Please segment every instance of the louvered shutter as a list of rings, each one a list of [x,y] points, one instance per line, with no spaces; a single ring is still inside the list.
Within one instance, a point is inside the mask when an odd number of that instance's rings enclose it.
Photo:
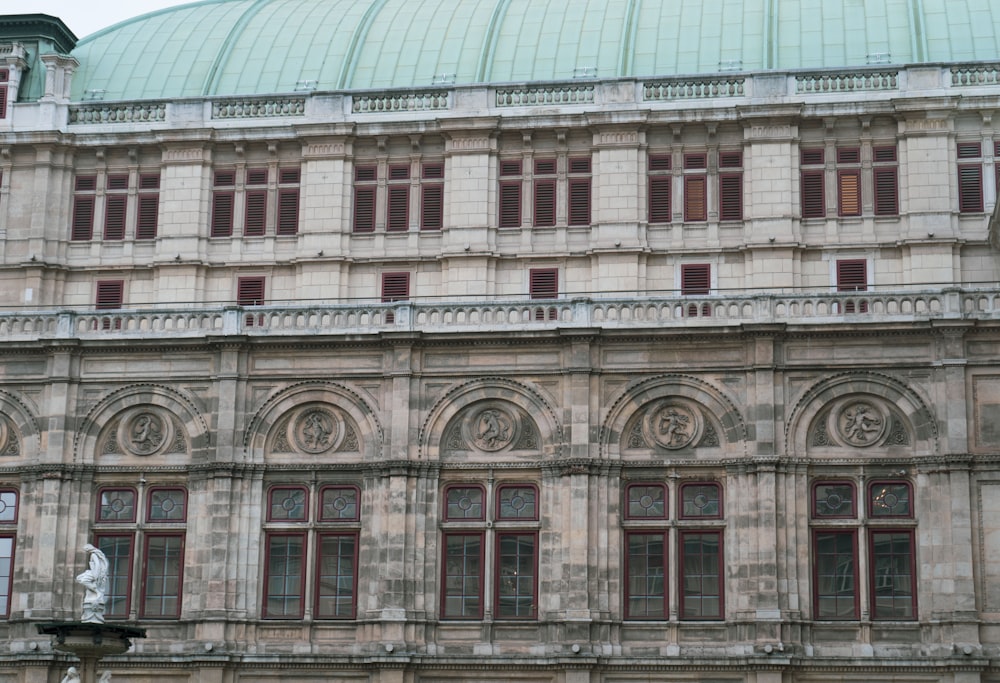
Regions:
[[[558,291],[558,270],[554,268],[550,269],[531,269],[529,272],[529,296],[533,299],[549,299],[556,298]]]
[[[800,150],[800,165],[804,166],[815,165],[823,165],[825,157],[824,149],[820,148],[814,148],[812,149],[804,149]]]
[[[672,220],[671,209],[671,195],[672,177],[668,175],[649,176],[649,223],[668,223]]]
[[[534,181],[534,220],[533,225],[540,227],[549,227],[555,225],[555,193],[556,189],[555,180],[549,179],[538,179]]]
[[[842,292],[859,291],[867,291],[867,262],[863,259],[846,259],[837,261],[836,265],[837,271],[837,290]],[[868,303],[863,301],[857,307],[853,301],[846,301],[844,305],[844,312],[850,314],[859,312],[865,314],[868,310]]]
[[[860,148],[854,147],[849,148],[837,148],[836,152],[838,164],[856,164],[860,163]]]
[[[354,232],[361,233],[367,233],[374,232],[375,226],[375,192],[376,188],[373,186],[361,186],[355,187],[354,198],[354,215],[353,226]]]
[[[861,215],[860,179],[860,171],[854,170],[843,170],[838,172],[838,186],[839,214],[842,216],[857,216]]]
[[[440,230],[443,226],[443,185],[423,185],[421,189],[421,230]]]
[[[874,192],[874,211],[876,215],[898,215],[897,171],[895,167],[880,168],[876,166],[873,170]]]
[[[810,170],[801,172],[801,206],[803,218],[820,218],[825,216],[825,189],[824,172],[820,170]]]
[[[980,142],[959,142],[957,145],[957,155],[959,159],[978,158],[982,155],[982,147]]]
[[[501,183],[499,189],[499,205],[500,210],[499,223],[499,227],[503,228],[512,227],[519,227],[521,224],[521,185],[520,181]]]
[[[568,224],[575,226],[582,226],[591,224],[591,178],[569,179],[569,199]]]
[[[234,193],[230,192],[226,192],[216,191],[213,195],[212,220],[211,227],[211,237],[227,237],[232,235],[233,217]]]
[[[0,85],[0,119],[6,118],[8,95],[8,85]]]
[[[727,173],[719,175],[720,198],[719,215],[721,221],[735,221],[742,220],[743,178],[741,173]]]
[[[387,231],[406,231],[408,228],[409,210],[409,187],[406,185],[390,185],[388,188],[388,213],[386,227]]]
[[[703,175],[688,175],[684,177],[684,220],[687,222],[707,221],[706,192],[706,177]]]
[[[104,240],[123,240],[125,236],[126,212],[126,205],[127,195],[118,193],[120,194],[106,194],[105,202]]]
[[[681,269],[681,294],[686,296],[691,295],[706,295],[710,293],[710,272],[711,268],[710,264],[682,264]]]
[[[959,211],[963,213],[978,212],[983,211],[982,175],[982,168],[980,164],[959,165],[958,170],[959,194]]]
[[[140,194],[138,198],[138,218],[136,228],[136,239],[152,239],[157,237],[159,194],[146,195],[148,194]]]
[[[261,305],[264,303],[265,281],[265,277],[242,277],[238,279],[237,294],[237,304],[240,306],[248,306]]]
[[[124,280],[106,280],[104,281],[98,281],[96,287],[96,300],[95,307],[99,310],[111,310],[121,308],[123,303]]]
[[[284,188],[278,190],[278,212],[277,235],[293,235],[297,234],[299,207],[299,188]]]
[[[409,283],[410,273],[406,272],[386,272],[382,274],[382,281],[381,285],[383,302],[403,301],[409,299]]]
[[[245,194],[244,236],[261,236],[265,235],[266,216],[267,194],[267,190],[247,190]]]
[[[79,195],[74,197],[71,231],[71,240],[76,241],[82,241],[91,240],[93,233],[93,228],[95,197],[94,195]]]

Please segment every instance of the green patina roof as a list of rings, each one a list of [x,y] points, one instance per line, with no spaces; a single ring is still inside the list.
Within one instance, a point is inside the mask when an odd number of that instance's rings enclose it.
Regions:
[[[601,78],[715,73],[724,62],[749,71],[772,69],[833,68],[866,65],[869,53],[889,53],[894,64],[994,60],[1000,56],[1000,4],[995,0],[567,0],[206,0],[137,17],[84,38],[72,53],[82,63],[74,80],[74,99],[80,100],[87,90],[103,90],[105,100],[292,92],[300,82],[314,81],[317,90],[427,87],[439,73],[452,75],[456,84],[567,80],[581,69]]]

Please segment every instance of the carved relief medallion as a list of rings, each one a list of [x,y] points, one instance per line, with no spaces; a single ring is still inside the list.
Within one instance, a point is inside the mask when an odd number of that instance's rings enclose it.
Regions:
[[[680,449],[696,443],[702,432],[703,426],[701,415],[697,407],[689,402],[681,399],[668,399],[656,403],[648,409],[643,420],[643,434],[648,443],[657,445],[669,449]]]
[[[868,400],[850,400],[840,406],[839,410],[835,410],[837,432],[846,444],[857,447],[865,447],[873,445],[879,442],[884,434],[890,417],[881,407]]]
[[[157,410],[147,405],[128,412],[119,423],[117,437],[118,444],[128,453],[141,456],[148,456],[161,452],[167,444],[171,444],[174,440],[173,427],[171,421],[167,419]]]
[[[12,427],[4,416],[0,415],[0,456],[15,456],[20,455],[20,444],[16,430]]]
[[[311,407],[301,412],[294,421],[293,439],[298,449],[311,454],[318,454],[331,450],[341,437],[342,431],[339,420],[334,414],[327,410],[319,407]]]
[[[461,426],[462,439],[473,448],[487,452],[495,452],[511,449],[522,433],[521,418],[517,411],[497,402],[492,402],[467,411]]]

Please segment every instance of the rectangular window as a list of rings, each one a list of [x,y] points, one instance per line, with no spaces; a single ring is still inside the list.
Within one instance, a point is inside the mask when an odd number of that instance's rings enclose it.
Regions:
[[[722,533],[717,531],[680,531],[679,536],[682,556],[680,566],[680,618],[685,619],[723,619],[723,577],[721,569],[722,553]]]
[[[395,165],[388,168],[389,175],[388,182],[388,206],[386,226],[386,231],[407,231],[409,226],[410,170],[409,165]]]
[[[863,259],[843,259],[836,262],[837,292],[860,292],[867,291],[867,261]],[[868,312],[868,303],[863,301],[856,305],[855,301],[845,301],[844,306],[844,313],[854,313],[859,312],[864,313]]]
[[[684,175],[684,222],[698,222],[707,220],[707,176],[702,175]]]
[[[702,295],[706,295],[710,293],[711,289],[711,268],[710,264],[681,264],[681,296]]]
[[[106,178],[104,231],[103,239],[112,241],[125,239],[126,215],[126,208],[128,195],[129,179],[128,174],[109,174]]]
[[[443,226],[443,195],[444,163],[424,163],[422,167],[421,190],[421,230],[441,230]]]
[[[13,581],[13,569],[16,541],[15,531],[18,518],[18,512],[19,492],[14,489],[0,489],[0,618],[7,619],[10,615]]]
[[[301,172],[299,168],[280,168],[278,172],[278,180],[277,199],[278,209],[276,234],[280,236],[297,235],[298,227]]]
[[[874,196],[874,207],[875,215],[891,216],[899,214],[898,201],[898,192],[897,167],[880,167],[876,166],[873,170]]]
[[[183,534],[148,534],[146,540],[143,560],[144,574],[141,616],[147,618],[177,618],[180,614],[180,603],[184,545]]]
[[[457,533],[444,533],[443,544],[443,566],[442,617],[448,619],[481,619],[483,612],[483,532]]]
[[[815,530],[813,541],[814,565],[814,606],[816,619],[833,620],[841,619],[852,620],[858,618],[858,600],[856,544],[856,532],[852,530]]]
[[[387,272],[382,273],[381,284],[381,298],[383,302],[405,301],[409,299],[410,275],[408,272]],[[385,315],[385,322],[391,324],[395,322],[395,311],[388,311]]]
[[[355,168],[353,214],[353,232],[358,233],[370,233],[375,231],[375,207],[377,184],[377,166],[359,166]]]
[[[671,157],[668,153],[658,155],[650,155],[648,162],[648,219],[650,223],[668,223],[672,221],[671,206],[672,179],[671,168]]]
[[[138,201],[138,212],[135,237],[140,240],[157,238],[159,199],[160,173],[139,174]]]
[[[86,241],[92,239],[95,214],[95,210],[97,179],[97,175],[82,175],[75,178],[72,215],[71,222],[71,241]]]
[[[533,226],[538,227],[550,227],[556,225],[556,159],[538,159],[534,162],[533,199]]]
[[[103,280],[96,283],[96,296],[95,307],[99,310],[112,310],[121,308],[123,304],[124,280]]]
[[[534,619],[536,614],[537,557],[536,553],[537,537],[536,532],[497,532],[497,554],[495,616],[500,619]]]
[[[246,169],[246,184],[244,200],[245,210],[243,232],[244,236],[261,236],[265,234],[267,215],[268,171],[265,167],[257,169]]]
[[[841,217],[861,216],[860,170],[838,170],[838,212]]]
[[[959,212],[964,213],[976,213],[983,212],[982,165],[978,164],[959,164],[958,169],[959,197]]]
[[[107,557],[109,565],[109,581],[107,594],[108,598],[105,613],[106,617],[114,617],[124,619],[128,617],[131,604],[131,570],[133,559],[132,555],[134,539],[134,534],[96,534],[95,544]]]
[[[504,228],[520,227],[521,221],[522,164],[521,160],[501,160],[500,164],[499,205],[499,227]]]
[[[3,119],[7,117],[7,113],[9,80],[9,70],[5,69],[0,69],[0,119]]]
[[[265,302],[265,293],[266,277],[240,277],[237,281],[237,305],[243,307],[263,305]],[[247,327],[263,325],[263,315],[247,314],[244,319],[244,323]]]
[[[663,620],[667,618],[667,593],[666,588],[667,556],[666,531],[654,532],[626,532],[627,554],[625,560],[626,586],[625,619],[650,619]]]
[[[569,168],[568,191],[568,225],[573,226],[585,226],[591,224],[591,192],[592,180],[590,176],[591,172],[591,157],[577,157],[568,159]]]
[[[212,200],[211,227],[210,232],[210,237],[231,237],[233,230],[235,194],[235,180],[236,174],[234,170],[227,170],[214,172]]]
[[[263,618],[294,619],[301,618],[304,612],[305,556],[305,533],[269,533],[265,539],[266,557],[264,604]]]
[[[914,575],[914,547],[913,532],[909,530],[871,530],[870,535],[870,552],[872,604],[872,618],[876,620],[914,619],[916,614],[916,597]]]
[[[743,219],[743,187],[742,162],[742,151],[719,151],[719,217],[721,221],[739,221]]]
[[[316,597],[315,616],[321,619],[351,619],[355,618],[357,572],[358,540],[356,533],[320,533],[317,542]]]
[[[801,168],[800,183],[801,218],[820,218],[825,217],[826,210],[825,203],[825,184],[823,167],[825,155],[822,148],[800,149],[800,164]]]
[[[558,293],[558,269],[553,268],[529,269],[529,295],[531,299],[553,299],[557,297]]]

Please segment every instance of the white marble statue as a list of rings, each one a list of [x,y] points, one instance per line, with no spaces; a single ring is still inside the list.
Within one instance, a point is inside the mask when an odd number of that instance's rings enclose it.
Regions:
[[[70,666],[65,675],[62,679],[60,683],[81,683],[81,678],[79,673],[76,667]]]
[[[110,670],[105,670],[99,679],[97,683],[112,683],[112,675]]]
[[[103,552],[91,544],[86,544],[83,549],[89,554],[89,568],[77,576],[76,581],[85,587],[86,591],[83,603],[83,612],[81,620],[87,623],[104,623],[104,612],[107,599],[108,579],[108,560]]]

